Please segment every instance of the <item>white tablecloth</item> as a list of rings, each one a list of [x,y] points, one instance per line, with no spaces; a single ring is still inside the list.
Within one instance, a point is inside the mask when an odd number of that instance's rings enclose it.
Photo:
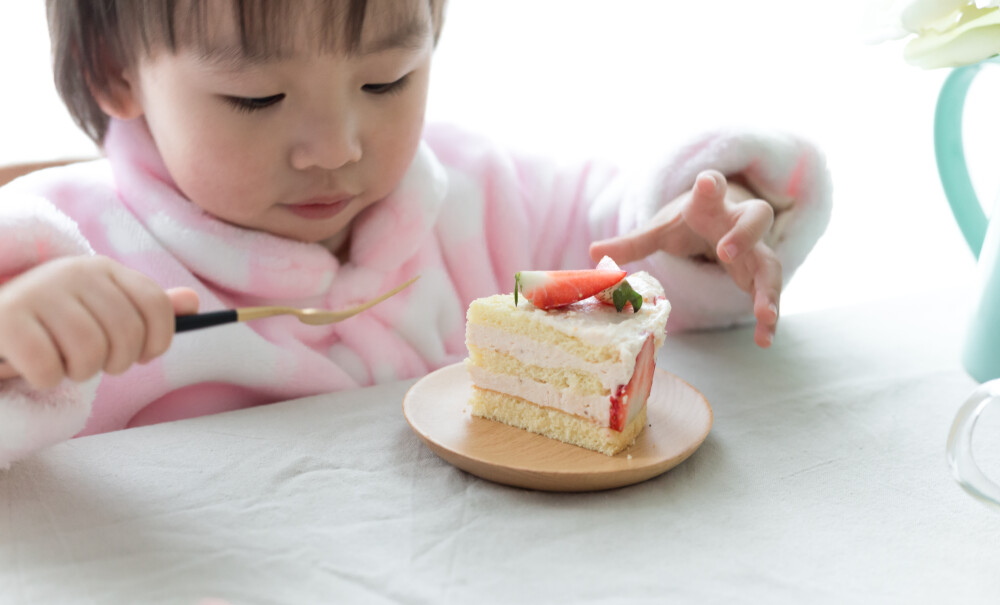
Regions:
[[[580,494],[539,493],[493,484],[453,468],[430,452],[410,430],[400,410],[407,382],[73,440],[17,465],[0,478],[0,603],[193,603],[211,595],[242,603],[474,603],[489,602],[654,603],[996,603],[1000,597],[1000,514],[971,499],[952,480],[942,452],[953,413],[976,384],[959,368],[961,295],[943,292],[933,296],[785,317],[772,350],[757,351],[747,330],[671,336],[659,357],[660,366],[685,378],[708,396],[716,421],[707,441],[688,461],[657,479],[618,490]]]

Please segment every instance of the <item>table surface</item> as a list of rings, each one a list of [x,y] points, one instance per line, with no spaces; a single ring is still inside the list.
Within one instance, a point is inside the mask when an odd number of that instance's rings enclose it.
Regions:
[[[934,295],[785,317],[772,350],[756,350],[747,329],[670,336],[658,363],[698,387],[714,406],[715,424],[703,446],[686,462],[656,479],[618,490],[573,494],[544,493],[503,486],[464,473],[436,457],[410,430],[402,415],[401,401],[412,381],[78,439],[52,448],[0,475],[0,603],[193,603],[209,595],[240,603],[397,603],[542,602],[607,603],[627,595],[629,602],[766,602],[995,603],[1000,587],[1000,515],[964,494],[951,477],[942,451],[953,414],[975,385],[957,363],[962,330],[955,327],[965,296],[944,291]]]

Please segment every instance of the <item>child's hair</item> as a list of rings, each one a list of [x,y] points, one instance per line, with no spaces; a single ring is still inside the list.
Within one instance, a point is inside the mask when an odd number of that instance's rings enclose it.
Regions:
[[[209,4],[221,0],[46,0],[56,88],[74,120],[88,136],[100,145],[106,133],[109,117],[101,110],[90,90],[108,90],[112,74],[135,65],[143,52],[148,56],[155,50],[175,52],[181,47],[205,48],[208,43],[206,22]],[[231,0],[233,15],[240,28],[240,47],[247,56],[267,55],[288,47],[298,19],[310,4],[295,0]],[[319,43],[322,48],[354,52],[359,46],[368,5],[367,0],[329,0],[320,4],[319,16],[307,15],[310,20],[320,19],[326,25]],[[430,3],[435,43],[441,30],[445,0],[426,0]]]

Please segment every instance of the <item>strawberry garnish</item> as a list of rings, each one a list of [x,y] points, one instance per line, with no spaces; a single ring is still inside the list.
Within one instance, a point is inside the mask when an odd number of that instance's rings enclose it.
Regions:
[[[629,280],[624,280],[620,283],[597,294],[596,298],[606,304],[615,306],[617,311],[621,312],[625,305],[631,305],[633,312],[638,312],[643,302],[655,303],[657,300],[665,298],[663,290],[659,283],[643,270],[629,276]],[[610,257],[604,256],[597,266],[598,269],[611,270],[620,270],[617,264]]]
[[[606,289],[595,295],[601,302],[615,306],[617,312],[621,312],[626,304],[631,304],[633,312],[638,312],[641,307],[643,301],[643,297],[633,289],[630,283],[626,280],[622,280],[619,284]],[[608,256],[604,256],[597,265],[597,269],[608,270],[621,270],[614,260]]]
[[[517,304],[519,292],[537,307],[544,310],[565,306],[590,297],[621,282],[627,274],[622,270],[612,270],[594,269],[588,270],[539,271],[520,271],[515,276],[515,304]]]

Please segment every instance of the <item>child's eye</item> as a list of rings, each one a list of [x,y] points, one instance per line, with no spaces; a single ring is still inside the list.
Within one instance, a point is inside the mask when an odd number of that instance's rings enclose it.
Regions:
[[[285,93],[257,98],[252,98],[228,96],[224,97],[226,101],[239,111],[249,113],[269,107],[279,102],[285,98]]]
[[[400,78],[394,82],[384,83],[378,83],[366,84],[362,86],[362,90],[370,94],[381,95],[400,91],[406,83],[408,79],[408,75]]]

